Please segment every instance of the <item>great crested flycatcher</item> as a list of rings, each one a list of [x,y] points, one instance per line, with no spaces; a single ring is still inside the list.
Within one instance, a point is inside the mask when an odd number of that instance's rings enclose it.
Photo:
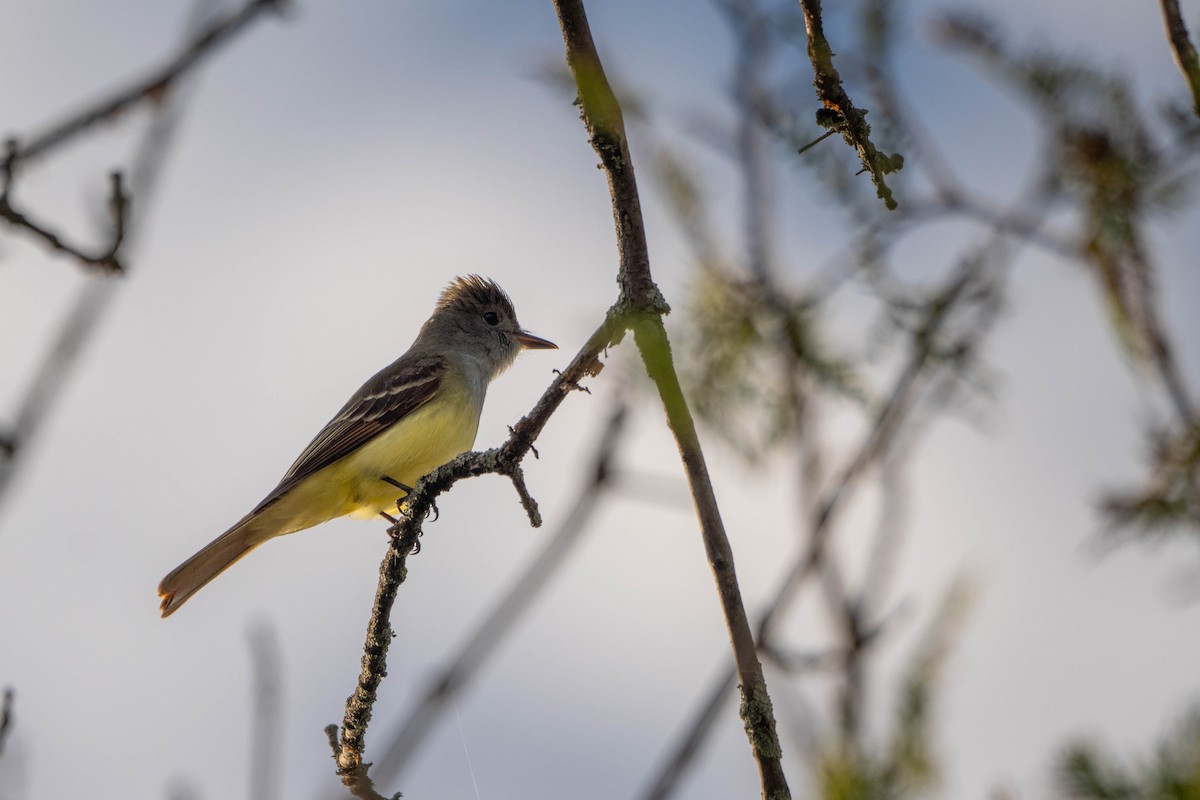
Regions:
[[[407,352],[366,382],[310,443],[272,491],[249,514],[170,573],[159,583],[162,616],[169,616],[202,587],[255,547],[274,537],[299,531],[340,516],[375,517],[397,507],[398,500],[425,474],[473,446],[488,383],[512,363],[521,349],[552,349],[557,345],[521,330],[511,300],[495,282],[473,274],[453,281],[443,292],[434,311]]]

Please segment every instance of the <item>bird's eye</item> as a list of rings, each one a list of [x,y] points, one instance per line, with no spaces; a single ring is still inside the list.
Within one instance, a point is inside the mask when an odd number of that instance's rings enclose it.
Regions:
[[[488,311],[483,314],[483,317],[488,324],[494,326],[499,323],[499,317],[496,312],[492,311]]]

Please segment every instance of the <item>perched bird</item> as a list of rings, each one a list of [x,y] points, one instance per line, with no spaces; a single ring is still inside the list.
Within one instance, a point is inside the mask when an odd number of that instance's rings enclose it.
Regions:
[[[273,537],[296,532],[345,515],[367,518],[387,514],[423,475],[473,446],[488,384],[513,362],[521,349],[553,349],[557,346],[520,328],[511,300],[494,281],[474,275],[456,279],[447,287],[408,351],[365,383],[304,450],[279,483],[249,514],[166,576],[158,586],[163,618],[173,613],[197,591],[254,548]]]

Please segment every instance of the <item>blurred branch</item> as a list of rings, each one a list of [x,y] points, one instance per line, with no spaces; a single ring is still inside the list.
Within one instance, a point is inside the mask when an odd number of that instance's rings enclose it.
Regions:
[[[736,679],[735,667],[731,663],[722,667],[718,676],[694,705],[695,711],[682,728],[683,732],[671,750],[669,756],[663,760],[645,792],[638,796],[643,800],[665,800],[672,794],[700,751],[708,734],[714,727],[723,704],[730,694]]]
[[[174,83],[178,81],[216,49],[242,30],[263,11],[282,9],[286,0],[250,0],[243,7],[214,21],[198,32],[170,62],[139,81],[106,97],[31,139],[6,159],[5,168],[10,170],[20,161],[25,161],[42,155],[101,122],[113,119],[130,106],[143,101],[161,102]]]
[[[823,31],[821,0],[799,0],[808,34],[808,54],[812,65],[817,96],[824,106],[816,113],[816,121],[821,127],[840,133],[845,141],[856,150],[864,170],[870,174],[878,196],[889,210],[897,208],[898,204],[887,184],[884,176],[903,168],[904,158],[899,154],[887,154],[876,149],[870,138],[871,128],[865,120],[867,111],[856,107],[844,88],[839,74],[833,63],[833,51]]]
[[[1200,117],[1200,58],[1190,39],[1181,12],[1178,0],[1160,0],[1168,39],[1171,44],[1176,63],[1188,84],[1193,99],[1193,111]]]
[[[804,583],[824,565],[833,521],[870,467],[887,454],[903,422],[914,405],[920,379],[933,364],[941,363],[949,352],[962,356],[971,351],[994,314],[994,309],[977,322],[976,327],[962,334],[957,343],[943,344],[939,339],[962,298],[979,298],[990,272],[1004,255],[1011,256],[1003,246],[1005,238],[996,231],[976,254],[964,258],[945,284],[926,305],[924,318],[911,334],[908,360],[901,370],[885,400],[879,405],[870,428],[854,455],[813,508],[807,544],[791,566],[757,623],[758,647],[771,647],[777,622],[793,602]],[[660,800],[673,792],[675,778],[683,774],[712,729],[720,699],[719,694],[732,688],[735,676],[729,668],[697,704],[699,711],[679,739],[668,751],[645,797]]]
[[[13,716],[12,710],[14,702],[15,694],[14,690],[10,687],[5,687],[3,697],[2,704],[0,704],[0,755],[3,754],[5,742],[11,731]]]
[[[125,239],[126,213],[130,197],[124,192],[121,172],[113,172],[110,176],[110,194],[108,204],[112,219],[112,230],[109,244],[103,249],[95,253],[86,253],[81,247],[69,243],[43,223],[36,222],[13,206],[11,198],[13,179],[12,165],[15,160],[16,142],[10,139],[7,143],[8,154],[3,165],[3,183],[0,189],[0,217],[19,230],[25,230],[54,250],[69,255],[85,266],[95,268],[102,273],[119,273],[125,270],[117,255]]]
[[[253,711],[250,744],[250,791],[248,796],[254,800],[273,800],[278,794],[277,780],[281,773],[281,750],[283,742],[281,673],[282,667],[278,641],[273,627],[261,623],[247,632],[253,677],[252,704]]]
[[[54,250],[68,254],[83,265],[110,273],[124,272],[121,249],[125,240],[126,214],[129,198],[123,190],[120,172],[112,173],[109,207],[113,223],[108,245],[94,253],[67,242],[46,223],[38,222],[14,206],[12,196],[16,176],[23,163],[42,155],[85,132],[101,122],[114,119],[129,107],[143,101],[161,104],[175,84],[219,46],[245,27],[264,10],[280,8],[285,0],[251,0],[244,7],[213,22],[195,35],[171,61],[145,78],[104,98],[24,143],[16,138],[8,138],[4,159],[0,166],[0,217],[17,229],[26,231]]]
[[[1047,50],[1015,51],[986,18],[961,14],[945,16],[939,27],[941,39],[975,57],[1019,91],[1044,118],[1047,132],[1044,182],[1053,193],[1069,201],[1080,220],[1073,255],[1093,276],[1118,340],[1134,367],[1152,372],[1179,423],[1150,430],[1155,469],[1145,488],[1108,495],[1104,507],[1114,528],[1138,523],[1148,532],[1175,523],[1200,524],[1200,479],[1194,433],[1200,426],[1193,394],[1177,361],[1175,346],[1167,332],[1158,284],[1158,268],[1148,255],[1148,224],[1152,213],[1183,204],[1182,186],[1187,185],[1176,165],[1185,155],[1199,153],[1194,137],[1181,137],[1178,152],[1163,153],[1136,103],[1127,76]],[[1196,60],[1181,22],[1174,27],[1170,19],[1179,12],[1177,2],[1162,3],[1170,34],[1178,33]]]
[[[1161,738],[1153,753],[1136,761],[1133,765],[1127,765],[1094,742],[1076,741],[1069,744],[1062,750],[1055,766],[1055,782],[1061,796],[1076,800],[1191,800],[1200,795],[1200,708],[1193,707],[1184,713],[1169,732]]]
[[[462,691],[543,589],[581,538],[600,499],[611,488],[613,460],[624,433],[628,409],[623,401],[619,401],[599,438],[599,442],[587,473],[590,477],[580,490],[572,507],[554,534],[546,540],[540,552],[518,577],[465,644],[428,684],[426,690],[400,727],[375,767],[377,780],[392,781],[401,773],[439,715]]]
[[[0,504],[5,497],[23,453],[39,432],[42,423],[64,388],[88,340],[105,313],[119,282],[105,279],[90,279],[86,283],[64,320],[45,357],[39,365],[29,388],[19,405],[13,424],[0,435]],[[186,99],[185,89],[189,84],[176,79],[169,93],[159,96],[155,111],[135,152],[130,170],[130,192],[140,199],[140,210],[131,215],[129,230],[123,233],[123,242],[128,251],[139,228],[136,223],[147,214],[166,153],[173,139]],[[202,25],[213,0],[197,0],[187,26],[187,37]]]

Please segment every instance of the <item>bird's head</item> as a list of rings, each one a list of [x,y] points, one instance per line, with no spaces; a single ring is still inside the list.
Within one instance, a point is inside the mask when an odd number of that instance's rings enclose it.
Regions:
[[[492,280],[475,275],[457,278],[449,284],[440,297],[433,314],[422,330],[422,339],[432,334],[444,344],[483,359],[490,367],[493,376],[509,366],[522,349],[556,349],[556,344],[521,329],[511,300],[501,287]]]

